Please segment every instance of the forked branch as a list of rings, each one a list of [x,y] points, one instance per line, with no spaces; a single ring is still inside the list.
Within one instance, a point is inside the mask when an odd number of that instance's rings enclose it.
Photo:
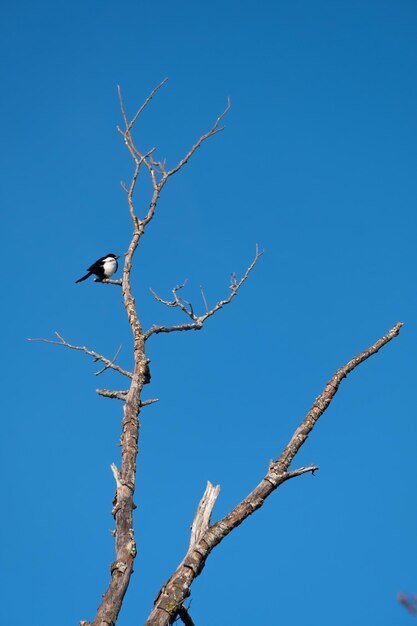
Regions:
[[[28,341],[35,342],[40,342],[59,345],[78,351],[80,351],[92,357],[96,361],[102,361],[106,366],[96,373],[97,376],[107,369],[112,369],[127,377],[132,378],[133,373],[123,369],[114,362],[119,354],[121,347],[118,350],[115,356],[112,360],[108,359],[102,355],[92,350],[90,350],[84,346],[79,346],[68,343],[58,332],[54,332],[59,341],[42,338],[28,338]]]
[[[267,473],[258,485],[228,514],[219,521],[207,527],[196,542],[192,541],[184,559],[175,572],[161,590],[155,602],[155,606],[144,626],[170,626],[179,615],[185,599],[190,595],[190,589],[194,580],[201,572],[211,551],[233,530],[249,516],[261,507],[267,498],[283,483],[290,479],[308,472],[314,473],[319,467],[313,465],[288,472],[291,462],[308,437],[320,417],[329,406],[339,387],[342,380],[359,365],[377,352],[399,334],[402,323],[397,323],[389,332],[338,370],[329,381],[322,392],[317,398],[279,457],[270,463]],[[194,521],[200,517],[200,505]]]
[[[143,153],[134,142],[131,132],[137,120],[158,90],[168,81],[164,79],[149,95],[130,121],[127,116],[120,87],[118,89],[120,105],[124,122],[124,129],[117,127],[117,131],[121,134],[135,164],[134,174],[129,188],[122,182],[122,187],[127,193],[130,212],[136,230],[139,235],[143,234],[144,228],[153,218],[160,194],[168,179],[179,171],[184,166],[197,150],[207,139],[224,130],[224,126],[220,126],[220,123],[230,109],[230,98],[224,111],[218,116],[210,130],[203,134],[180,161],[172,169],[167,170],[164,162],[153,159],[155,148]],[[140,169],[143,164],[148,170],[152,183],[153,193],[147,213],[143,220],[139,220],[136,214],[133,200],[133,196]]]
[[[200,330],[207,319],[212,316],[232,301],[243,284],[247,279],[249,275],[254,268],[260,257],[264,254],[263,250],[259,251],[258,245],[256,245],[256,253],[253,260],[240,280],[239,281],[234,273],[231,274],[230,285],[230,295],[225,299],[220,301],[209,310],[203,291],[202,294],[206,311],[201,315],[196,315],[192,304],[179,296],[178,292],[185,286],[185,282],[177,286],[172,289],[173,299],[169,301],[163,299],[159,296],[151,289],[149,289],[156,300],[169,308],[178,308],[189,317],[191,318],[192,323],[169,326],[153,325],[149,330],[145,332],[145,340],[149,339],[153,334],[166,333],[190,330]]]
[[[128,121],[121,93],[121,89],[119,85],[117,87],[118,89],[119,101],[122,114],[126,127],[126,131],[129,132],[133,126],[140,115],[144,110],[152,99],[155,94],[163,87],[168,80],[167,76],[155,87],[149,95],[144,102],[139,108],[130,122]]]
[[[176,166],[166,173],[166,177],[172,176],[182,168],[188,161],[195,152],[202,144],[207,139],[224,130],[224,126],[220,127],[219,124],[229,111],[231,106],[230,98],[228,98],[227,106],[226,107],[216,120],[211,129],[206,133],[202,135],[199,139],[192,147],[185,156]]]
[[[122,344],[120,344],[120,345],[112,360],[111,360],[109,364],[107,364],[101,369],[94,374],[97,376],[101,374],[112,366],[115,362],[121,350],[122,346]]]

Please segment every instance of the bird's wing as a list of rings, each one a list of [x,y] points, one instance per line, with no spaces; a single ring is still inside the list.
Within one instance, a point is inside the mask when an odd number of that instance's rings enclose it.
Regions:
[[[103,260],[107,257],[102,257],[99,259],[89,267],[88,266],[87,271],[94,273],[101,268],[102,268],[102,264]]]

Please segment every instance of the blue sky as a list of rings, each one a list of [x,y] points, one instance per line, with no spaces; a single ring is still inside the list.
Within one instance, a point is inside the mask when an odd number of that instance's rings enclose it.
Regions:
[[[15,2],[3,7],[0,42],[2,98],[1,204],[3,211],[3,432],[1,447],[3,478],[2,586],[6,600],[0,607],[1,623],[40,626],[58,620],[64,626],[92,617],[106,587],[114,552],[111,510],[114,486],[109,463],[118,462],[121,403],[97,397],[96,386],[123,388],[116,372],[93,376],[98,367],[85,356],[57,347],[26,343],[25,337],[51,337],[56,329],[68,340],[112,356],[122,342],[120,365],[130,367],[130,333],[116,287],[73,283],[98,256],[126,251],[131,227],[120,180],[129,180],[132,166],[115,126],[121,122],[115,85],[120,84],[131,114],[162,77],[170,78],[137,126],[137,144],[174,164],[222,111],[229,95],[233,104],[224,132],[206,144],[164,190],[156,217],[141,244],[133,276],[137,304],[144,327],[183,319],[153,302],[148,287],[169,298],[171,288],[188,277],[186,297],[199,307],[201,284],[211,305],[228,293],[229,272],[243,273],[258,243],[267,251],[234,304],[209,321],[202,332],[154,337],[148,342],[153,379],[145,394],[161,400],[143,412],[138,469],[136,532],[139,556],[118,625],[143,624],[158,590],[183,557],[189,541],[189,526],[207,480],[222,486],[213,519],[224,515],[258,482],[335,370],[401,320],[405,325],[400,336],[350,376],[296,460],[296,466],[317,463],[320,472],[288,482],[214,552],[192,591],[191,613],[197,626],[290,623],[294,626],[403,625],[413,619],[395,602],[398,591],[417,592],[416,500],[417,434],[415,405],[416,283],[417,8],[414,2],[369,1],[160,3],[76,1]],[[146,207],[150,187],[145,178],[136,199],[139,213]]]

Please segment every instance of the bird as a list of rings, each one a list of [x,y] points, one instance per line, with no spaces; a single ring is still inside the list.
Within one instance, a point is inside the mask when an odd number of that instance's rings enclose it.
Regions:
[[[95,281],[101,282],[102,280],[110,277],[117,271],[118,267],[117,258],[118,260],[119,256],[112,253],[100,258],[87,269],[87,274],[74,282],[79,283],[89,278],[91,275],[95,275],[96,277]]]

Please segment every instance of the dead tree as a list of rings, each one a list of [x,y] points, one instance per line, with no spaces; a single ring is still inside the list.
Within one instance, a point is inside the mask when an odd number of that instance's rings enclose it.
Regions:
[[[181,170],[204,142],[224,129],[221,124],[230,107],[230,102],[208,131],[200,137],[183,158],[172,169],[154,158],[155,150],[141,151],[133,140],[132,131],[136,121],[157,92],[165,84],[166,78],[150,94],[130,121],[127,116],[120,90],[119,96],[124,125],[118,130],[131,156],[134,165],[133,174],[129,185],[121,184],[125,192],[133,227],[132,237],[125,255],[122,279],[101,281],[119,287],[133,337],[134,371],[128,371],[116,364],[119,351],[110,359],[89,348],[68,343],[58,332],[55,340],[41,339],[36,340],[52,343],[83,352],[103,364],[97,375],[108,369],[113,369],[126,378],[128,385],[123,390],[97,389],[98,395],[123,401],[123,413],[121,439],[121,466],[110,465],[117,486],[112,511],[115,521],[115,559],[110,568],[111,577],[93,622],[81,621],[80,626],[115,626],[130,579],[136,554],[133,524],[134,497],[141,408],[158,400],[141,400],[142,390],[148,379],[147,341],[156,334],[201,330],[208,319],[232,302],[263,253],[257,246],[254,258],[241,278],[232,273],[228,296],[209,309],[203,292],[204,312],[197,315],[192,304],[182,297],[183,284],[172,288],[172,300],[167,300],[152,292],[155,299],[166,307],[180,309],[187,319],[185,323],[169,326],[155,324],[147,330],[143,330],[133,295],[131,284],[131,271],[135,253],[145,231],[154,216],[162,190],[170,178]],[[336,371],[303,419],[280,456],[270,462],[268,470],[257,486],[229,513],[220,520],[212,524],[211,515],[220,487],[215,487],[209,482],[198,506],[192,526],[189,548],[184,558],[166,584],[160,590],[145,626],[168,626],[178,618],[187,626],[193,626],[193,621],[183,602],[189,597],[192,583],[201,572],[211,551],[233,530],[263,505],[264,501],[284,482],[306,473],[313,473],[319,469],[316,465],[290,470],[292,461],[336,393],[341,382],[350,372],[398,335],[402,324],[398,322],[380,339]],[[138,216],[134,200],[136,185],[142,169],[148,172],[152,185],[152,197],[143,218]]]

